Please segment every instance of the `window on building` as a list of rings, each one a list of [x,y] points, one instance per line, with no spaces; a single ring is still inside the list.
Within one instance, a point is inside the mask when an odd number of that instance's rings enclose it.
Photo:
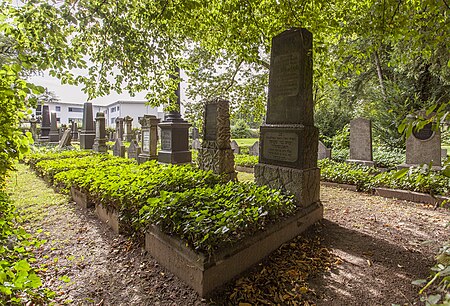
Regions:
[[[115,122],[116,118],[111,118],[111,124],[115,124]]]
[[[83,108],[71,107],[69,107],[68,110],[70,112],[83,112]]]
[[[111,109],[111,113],[117,112],[116,111],[116,107],[112,107]]]
[[[55,105],[55,110],[56,112],[60,112],[61,110],[61,106],[57,105],[56,107]]]
[[[121,110],[120,109],[118,105],[117,107],[117,111]]]
[[[36,116],[41,116],[42,114],[42,105],[40,104],[39,103],[36,107]]]
[[[69,124],[71,122],[78,122],[76,123],[80,126],[82,123],[82,119],[80,118],[69,118],[68,120]]]
[[[61,118],[58,118],[57,116],[57,122],[60,123],[61,122]]]

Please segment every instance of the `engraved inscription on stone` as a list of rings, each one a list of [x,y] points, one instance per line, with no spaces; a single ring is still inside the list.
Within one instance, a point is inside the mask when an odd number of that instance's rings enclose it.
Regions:
[[[208,104],[206,105],[205,124],[205,140],[216,140],[217,135],[217,104]]]
[[[267,159],[276,160],[286,162],[296,162],[298,158],[298,134],[291,132],[266,132],[263,137],[264,144],[263,149],[263,157]]]
[[[432,125],[431,123],[427,123],[422,129],[417,131],[413,129],[413,133],[414,137],[420,140],[426,140],[430,139],[433,135]]]
[[[150,131],[146,130],[142,131],[143,135],[142,151],[147,152],[149,152],[150,148]]]
[[[161,133],[161,146],[162,150],[171,150],[172,148],[171,143],[172,145],[171,136],[171,131],[169,130],[162,130]]]
[[[272,81],[270,90],[272,91],[272,96],[295,96],[298,94],[299,90],[300,68],[299,63],[299,53],[291,53],[289,54],[279,55],[274,58],[272,72]]]

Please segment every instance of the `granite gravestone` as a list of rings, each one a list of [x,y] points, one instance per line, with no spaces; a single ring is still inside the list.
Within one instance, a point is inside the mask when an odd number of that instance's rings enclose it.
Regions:
[[[215,173],[222,175],[225,181],[236,180],[237,174],[234,168],[234,156],[230,142],[230,127],[229,102],[219,98],[217,98],[205,103],[204,112],[203,140],[199,154],[199,168],[205,170],[211,170]]]
[[[249,149],[249,155],[255,156],[259,156],[259,145],[260,147],[259,141],[256,141]]]
[[[189,130],[190,124],[182,118],[179,112],[169,112],[166,117],[165,120],[158,125],[161,130],[161,149],[158,153],[158,161],[162,163],[177,164],[191,163],[191,152],[189,149]]]
[[[49,141],[50,125],[51,125],[50,118],[49,106],[47,105],[42,105],[42,114],[41,127],[41,131],[40,142],[47,142]]]
[[[123,144],[121,139],[117,138],[114,144],[113,149],[113,154],[114,156],[125,157],[125,146]]]
[[[305,218],[313,222],[323,217],[323,208],[319,200],[320,177],[320,171],[317,166],[318,130],[313,123],[312,72],[312,34],[305,29],[294,28],[281,33],[272,39],[272,47],[270,63],[269,84],[266,122],[260,128],[260,149],[259,162],[255,167],[255,179],[257,184],[290,191],[295,197],[297,204],[305,213]]]
[[[124,132],[124,140],[130,143],[133,138],[132,124],[133,118],[129,116],[125,116],[123,120],[124,120],[125,131]]]
[[[59,131],[57,125],[57,114],[54,112],[52,112],[51,115],[51,123],[49,135],[49,143],[54,144],[58,144],[59,142]]]
[[[153,160],[158,158],[157,153],[157,128],[159,120],[156,116],[152,115],[145,114],[143,117],[139,117],[139,122],[141,125],[141,152],[138,156],[138,162],[142,163],[149,160]]]
[[[318,160],[327,159],[325,158],[331,159],[331,148],[327,148],[320,140],[318,143]]]
[[[361,118],[357,118],[350,121],[350,154],[348,162],[358,163],[367,166],[374,166],[372,151],[372,139],[371,122],[369,119]]]
[[[32,135],[33,140],[36,141],[38,139],[37,130],[37,124],[38,120],[36,119],[34,114],[32,114],[32,116],[29,121],[30,125],[30,131]]]
[[[96,135],[95,134],[93,114],[93,110],[92,103],[88,102],[84,102],[83,119],[83,125],[81,130],[79,134],[80,140],[80,148],[83,149],[92,149]]]
[[[192,129],[192,139],[195,140],[199,139],[199,132],[198,128],[194,127]]]
[[[71,130],[72,140],[77,141],[78,139],[79,134],[78,131],[78,125],[76,121],[72,121],[71,128]]]
[[[115,123],[116,121],[116,139],[120,139],[123,140],[124,129],[123,118],[117,117]]]
[[[413,133],[407,138],[406,143],[406,165],[400,165],[401,169],[403,167],[417,166],[423,164],[430,164],[431,162],[433,168],[439,169],[441,166],[441,135],[439,129],[435,130],[433,128],[432,123],[429,123],[420,130],[413,130]]]
[[[58,148],[63,148],[71,145],[71,141],[72,137],[71,130],[67,129],[63,132],[63,134],[60,141],[59,140]]]
[[[134,139],[132,139],[129,146],[127,150],[127,157],[130,159],[134,159],[138,161],[138,158],[141,153],[141,148],[139,145],[138,141]]]
[[[193,139],[191,145],[192,149],[199,150],[201,147],[201,142],[197,139]]]
[[[97,152],[106,153],[108,149],[106,144],[107,140],[106,135],[106,120],[105,116],[103,112],[97,112],[95,120],[96,120],[96,125],[95,123],[96,131],[96,135],[93,146],[93,150]]]
[[[230,145],[232,150],[234,154],[240,154],[240,148],[236,141],[234,140],[232,141],[231,141]]]

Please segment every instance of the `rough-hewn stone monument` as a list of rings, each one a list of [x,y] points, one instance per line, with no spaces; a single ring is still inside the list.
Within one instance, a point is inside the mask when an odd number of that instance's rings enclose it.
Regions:
[[[63,133],[63,134],[59,142],[58,147],[59,148],[63,148],[71,145],[71,140],[72,138],[70,129],[66,129]]]
[[[348,162],[352,162],[360,164],[367,166],[374,166],[372,148],[372,135],[371,120],[364,118],[356,118],[350,121],[350,154]]]
[[[319,139],[318,146],[318,160],[329,158],[327,159],[331,159],[331,148],[327,148]]]
[[[54,112],[51,113],[51,118],[50,123],[51,121],[49,136],[49,142],[52,144],[58,144],[59,142],[59,131],[57,125],[57,114]]]
[[[33,140],[36,141],[38,139],[37,130],[37,124],[38,120],[36,119],[34,114],[31,115],[33,116],[29,119],[30,127],[30,131],[32,135]]]
[[[270,66],[268,100],[266,122],[260,127],[260,149],[259,162],[255,167],[255,177],[257,184],[290,191],[295,197],[299,206],[304,212],[303,219],[307,222],[315,222],[323,217],[323,208],[319,200],[320,177],[320,171],[317,166],[318,130],[314,125],[313,116],[312,79],[312,34],[305,29],[290,29],[273,38]]]
[[[138,162],[142,163],[149,160],[153,160],[158,158],[157,153],[157,128],[159,120],[156,116],[152,115],[145,114],[143,117],[139,117],[139,122],[141,125],[141,143],[142,145],[141,152],[138,156]]]
[[[219,98],[217,98],[205,103],[204,110],[203,140],[201,148],[199,152],[199,168],[205,170],[211,170],[215,173],[223,175],[225,180],[235,180],[237,174],[234,169],[234,156],[230,142],[230,125],[229,102]]]
[[[138,162],[138,158],[141,153],[141,147],[140,147],[138,142],[136,139],[132,139],[129,146],[127,150],[127,157],[130,159],[134,159]]]
[[[42,110],[41,129],[40,142],[47,142],[49,141],[50,125],[51,125],[50,120],[50,115],[49,106],[47,105],[42,105]]]
[[[83,149],[92,149],[94,143],[95,135],[93,112],[92,103],[88,102],[85,102],[84,104],[83,121],[83,125],[81,130],[79,134],[80,138],[80,148]]]
[[[113,149],[113,154],[114,156],[125,157],[125,146],[123,144],[121,139],[117,138],[114,144]]]
[[[106,135],[106,120],[105,116],[103,112],[97,112],[95,120],[96,120],[96,126],[95,124],[96,132],[96,136],[94,140],[93,149],[94,151],[103,153],[107,152],[107,148],[108,149],[106,144],[107,140]]]
[[[132,124],[133,118],[129,116],[125,116],[123,120],[124,122],[125,129],[124,134],[124,140],[130,143],[133,138]]]
[[[120,139],[123,140],[124,128],[123,118],[118,117],[115,121],[116,125],[116,130],[115,128],[116,134],[116,139]]]

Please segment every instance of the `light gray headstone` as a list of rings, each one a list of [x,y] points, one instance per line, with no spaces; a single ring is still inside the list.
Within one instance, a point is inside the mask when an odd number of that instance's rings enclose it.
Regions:
[[[71,145],[71,141],[72,137],[71,131],[70,129],[66,129],[63,133],[63,134],[60,141],[59,142],[58,147],[61,148],[66,147]]]
[[[331,149],[326,147],[320,140],[318,143],[318,158],[319,160],[324,159],[326,158],[331,159]]]
[[[441,137],[440,130],[433,131],[432,127],[431,122],[422,129],[418,131],[414,131],[408,138],[406,142],[406,165],[417,165],[433,163],[431,164],[436,167],[441,167]]]
[[[198,139],[194,139],[192,142],[192,149],[199,150],[201,147],[201,143]]]
[[[113,147],[113,154],[114,156],[125,157],[125,147],[122,142],[122,140],[118,138],[118,140],[117,138]]]
[[[369,166],[373,166],[372,140],[371,121],[365,118],[355,118],[350,123],[350,155],[349,161],[363,164]]]
[[[129,159],[133,159],[138,160],[138,158],[141,153],[141,148],[138,143],[137,140],[133,139],[130,143],[130,145],[127,150],[127,156]]]
[[[231,148],[234,154],[240,154],[240,148],[236,141],[234,140],[232,140],[230,146],[231,144]]]
[[[256,141],[249,149],[249,155],[258,156],[259,156],[259,141]]]

